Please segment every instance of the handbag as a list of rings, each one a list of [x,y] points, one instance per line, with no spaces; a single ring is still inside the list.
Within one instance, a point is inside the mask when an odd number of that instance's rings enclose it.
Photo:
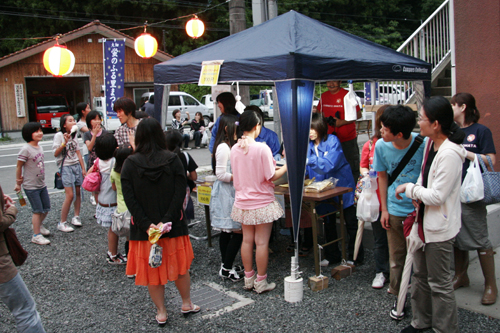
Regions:
[[[25,261],[27,259],[28,253],[22,246],[19,241],[16,234],[15,230],[12,228],[7,228],[4,232],[4,236],[7,247],[12,258],[13,263],[17,266],[21,266]]]
[[[64,189],[64,186],[62,180],[62,169],[66,155],[66,147],[65,149],[64,147],[63,152],[64,155],[62,160],[60,169],[55,173],[54,186],[55,189]]]
[[[462,184],[460,194],[460,198],[462,203],[470,203],[478,201],[484,199],[484,184],[478,160],[478,156],[475,154],[474,160],[468,167],[466,175]]]
[[[100,190],[100,187],[102,179],[101,173],[100,173],[98,165],[99,163],[99,159],[97,158],[94,163],[94,168],[92,173],[86,175],[82,184],[82,187],[86,190],[90,192],[96,192]]]
[[[482,158],[478,157],[478,159],[483,170],[482,175],[484,186],[484,197],[483,202],[487,205],[494,204],[500,202],[500,172],[489,171]],[[490,157],[486,155],[491,170],[493,170],[493,164]]]
[[[128,236],[130,232],[131,216],[130,212],[128,210],[122,213],[118,213],[115,211],[112,216],[112,223],[111,228],[112,232],[113,232],[120,237]]]

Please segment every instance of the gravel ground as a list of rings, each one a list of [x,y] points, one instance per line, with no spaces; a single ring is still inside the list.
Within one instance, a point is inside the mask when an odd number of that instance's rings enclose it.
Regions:
[[[365,264],[358,267],[353,275],[340,281],[331,279],[328,289],[318,292],[311,292],[304,281],[304,297],[302,302],[293,305],[284,300],[284,278],[290,273],[290,254],[285,251],[290,237],[277,234],[270,245],[274,253],[270,254],[269,269],[269,279],[277,283],[276,290],[260,295],[242,290],[243,282],[234,283],[221,281],[216,274],[220,264],[218,240],[214,239],[214,247],[208,248],[205,240],[192,241],[195,257],[191,270],[192,291],[213,282],[256,302],[212,319],[202,319],[203,315],[211,313],[209,309],[203,309],[202,313],[185,318],[180,313],[180,304],[175,299],[178,293],[173,282],[166,285],[166,296],[169,321],[165,328],[159,328],[154,320],[155,308],[148,295],[147,288],[135,285],[133,280],[125,277],[125,267],[106,264],[105,255],[107,247],[106,230],[97,225],[93,218],[94,210],[87,197],[82,207],[83,227],[68,235],[55,230],[58,218],[64,194],[58,193],[51,196],[52,210],[48,216],[46,224],[52,232],[50,246],[41,246],[30,243],[31,231],[31,212],[29,205],[21,208],[15,226],[20,240],[29,253],[28,261],[19,269],[21,274],[35,300],[45,328],[49,332],[160,332],[290,332],[300,330],[311,332],[398,332],[410,323],[410,315],[401,322],[390,320],[388,313],[395,298],[387,294],[386,289],[376,290],[371,288],[374,264],[371,251],[367,250]],[[460,332],[499,332],[500,321],[459,308]],[[0,308],[0,332],[16,332],[13,317],[2,302]],[[304,278],[314,275],[314,265],[312,255],[299,259]],[[192,228],[195,235],[202,235],[207,232],[203,223]],[[196,219],[204,220],[204,210],[196,205]],[[119,247],[123,250],[123,239]]]

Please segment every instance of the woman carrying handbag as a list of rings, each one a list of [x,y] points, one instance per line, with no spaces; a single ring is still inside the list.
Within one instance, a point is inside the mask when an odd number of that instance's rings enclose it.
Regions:
[[[477,250],[480,263],[485,281],[484,293],[481,301],[483,305],[495,304],[497,296],[497,288],[495,275],[494,252],[488,236],[487,215],[486,204],[481,200],[474,202],[461,204],[462,212],[462,228],[457,236],[454,249],[455,265],[455,276],[453,280],[453,288],[467,287],[470,283],[467,273],[469,262],[469,251]],[[455,121],[466,134],[462,144],[467,151],[467,158],[463,164],[462,181],[464,180],[470,161],[474,161],[476,154],[488,165],[487,156],[491,158],[493,165],[495,161],[495,149],[491,131],[485,126],[478,123],[480,116],[476,106],[475,98],[470,93],[458,93],[452,97],[451,101]]]
[[[2,188],[0,186],[0,268],[0,299],[9,309],[15,317],[18,332],[45,332],[39,315],[36,309],[36,305],[22,278],[16,268],[13,262],[6,243],[4,232],[16,221],[17,209],[14,205],[12,199],[8,196],[3,194]]]
[[[397,199],[402,199],[402,195],[412,199],[415,205],[420,205],[418,213],[422,215],[425,241],[425,246],[415,251],[414,257],[411,296],[411,301],[413,317],[411,324],[400,332],[407,333],[417,332],[423,329],[432,328],[437,332],[459,332],[457,309],[450,271],[454,240],[460,229],[461,223],[460,188],[461,184],[462,164],[465,160],[466,150],[459,144],[463,142],[464,134],[454,122],[452,108],[448,100],[440,96],[436,96],[424,101],[419,116],[420,134],[429,138],[425,146],[426,156],[422,165],[422,171],[416,184],[408,183],[399,185],[395,191]]]

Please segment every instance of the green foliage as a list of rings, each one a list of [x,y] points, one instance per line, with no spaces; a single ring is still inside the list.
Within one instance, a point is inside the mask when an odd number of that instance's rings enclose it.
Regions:
[[[199,86],[196,84],[182,84],[180,85],[179,86],[179,91],[182,91],[190,94],[194,97],[199,101],[200,101],[202,96],[207,94],[211,94],[211,87],[207,86]]]
[[[160,48],[173,56],[177,56],[227,36],[229,32],[229,20],[228,5],[222,0],[193,0],[189,2],[168,0],[88,0],[83,2],[74,0],[3,0],[0,6],[0,37],[5,38],[25,38],[27,39],[3,40],[0,44],[0,57],[4,56],[42,41],[38,39],[29,39],[36,37],[48,37],[74,30],[96,19],[117,30],[137,27],[130,30],[121,31],[135,38],[142,32],[144,22],[149,21],[147,31],[157,38]],[[310,1],[280,0],[278,7],[279,14],[294,10],[315,19],[361,37],[388,47],[396,48],[441,4],[443,0],[314,0]],[[184,29],[185,23],[192,17],[176,18],[200,12],[217,4],[223,4],[199,14],[198,17],[204,22],[207,29],[202,37],[195,39],[188,37]],[[245,1],[247,26],[252,27],[252,15],[251,0]]]

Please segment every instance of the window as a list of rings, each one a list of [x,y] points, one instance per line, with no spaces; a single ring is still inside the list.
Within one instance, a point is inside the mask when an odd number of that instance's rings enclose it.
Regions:
[[[181,106],[180,97],[181,96],[169,96],[169,106]]]
[[[184,105],[194,106],[198,106],[199,104],[195,99],[189,96],[183,95]]]

